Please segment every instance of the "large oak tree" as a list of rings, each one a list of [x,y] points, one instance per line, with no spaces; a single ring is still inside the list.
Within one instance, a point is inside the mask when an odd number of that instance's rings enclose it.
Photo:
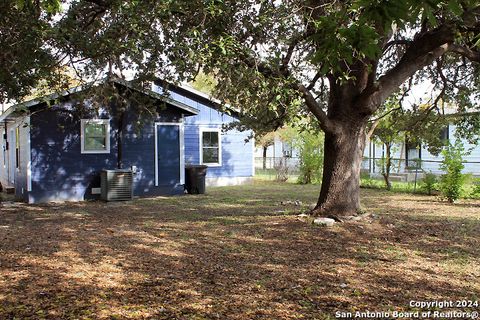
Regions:
[[[157,74],[170,80],[192,79],[200,69],[217,77],[216,95],[240,111],[245,124],[267,131],[280,127],[283,123],[308,118],[325,133],[324,174],[319,198],[314,213],[339,219],[361,212],[359,193],[359,176],[367,129],[374,113],[380,113],[385,100],[394,93],[425,79],[432,81],[435,90],[442,99],[434,99],[430,112],[442,113],[441,102],[457,101],[459,111],[471,111],[478,96],[478,72],[480,33],[480,6],[476,0],[351,0],[347,1],[329,0],[261,0],[194,0],[158,1],[79,0],[70,2],[62,17],[53,23],[50,47],[66,54],[80,75],[89,77],[100,72],[124,74],[126,70],[139,79],[150,79]],[[478,127],[478,121],[462,123],[466,133],[473,133],[471,126]]]

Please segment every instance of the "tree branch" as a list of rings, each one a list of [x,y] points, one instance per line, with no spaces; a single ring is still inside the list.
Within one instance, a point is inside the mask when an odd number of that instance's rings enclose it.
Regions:
[[[297,82],[296,88],[301,94],[305,101],[307,107],[314,115],[319,121],[320,126],[323,131],[330,133],[338,133],[339,129],[332,120],[328,118],[327,114],[322,109],[308,89],[303,85]]]
[[[396,45],[400,45],[409,46],[412,42],[411,40],[401,39],[397,39],[399,40],[394,40],[387,42],[383,48],[383,52],[385,52],[392,46]]]
[[[320,71],[318,71],[313,78],[309,84],[306,88],[308,90],[312,90],[314,87],[317,81],[321,78],[322,74]]]
[[[471,48],[461,46],[453,43],[452,43],[448,45],[448,51],[451,52],[459,54],[467,58],[471,61],[478,62],[480,62],[480,52],[469,49]]]
[[[373,134],[376,128],[380,122],[381,118],[378,118],[374,120],[369,130],[366,134],[366,140],[369,141],[370,141],[371,137]]]
[[[455,28],[449,24],[444,24],[439,27],[431,31],[425,33],[415,38],[398,63],[398,64],[381,76],[375,84],[366,88],[361,94],[358,100],[359,107],[365,112],[372,113],[379,108],[386,98],[400,86],[404,82],[418,71],[430,64],[449,50],[449,45],[454,42],[455,34]]]

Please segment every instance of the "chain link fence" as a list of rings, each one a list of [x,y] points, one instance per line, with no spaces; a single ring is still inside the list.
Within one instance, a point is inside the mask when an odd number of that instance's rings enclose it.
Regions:
[[[255,157],[255,176],[261,179],[269,180],[284,181],[292,181],[297,179],[300,172],[299,165],[300,159],[297,157]]]
[[[291,181],[298,179],[300,172],[299,166],[300,162],[300,158],[296,157],[255,157],[255,168],[256,176],[261,179],[283,181]],[[432,173],[439,176],[445,173],[440,168],[442,160],[405,159],[393,158],[391,162],[390,176],[392,181],[414,182],[422,179],[425,173]],[[382,173],[384,169],[385,158],[374,158],[364,157],[362,163],[361,168],[362,176],[365,177],[382,179]],[[465,168],[463,172],[470,174],[474,177],[480,177],[480,161],[464,161]]]
[[[441,168],[442,160],[424,159],[406,159],[392,158],[391,161],[390,176],[393,181],[397,180],[398,181],[412,182],[422,178],[425,173],[432,173],[439,176],[445,173]],[[368,175],[373,178],[381,176],[385,169],[385,158],[371,158],[365,157],[362,162],[362,166],[361,167],[363,175]],[[464,161],[464,168],[463,173],[469,174],[475,177],[480,177],[480,161]]]

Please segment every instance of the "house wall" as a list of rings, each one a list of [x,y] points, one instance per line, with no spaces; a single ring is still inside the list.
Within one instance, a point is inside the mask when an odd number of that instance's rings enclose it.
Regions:
[[[7,171],[8,167],[8,162],[6,146],[6,140],[4,139],[5,129],[6,124],[1,122],[0,127],[0,184],[4,187],[8,186],[8,175]]]
[[[267,147],[266,157],[269,158],[279,158],[284,156],[284,150],[288,149],[290,147],[285,142],[280,139],[277,135],[274,139],[274,140],[273,144]],[[263,157],[263,147],[260,146],[255,149],[255,157]],[[299,150],[295,148],[290,148],[291,152],[291,158],[295,158],[299,157]]]
[[[206,179],[207,185],[233,185],[248,182],[252,180],[254,173],[254,139],[250,139],[247,143],[245,140],[252,135],[251,131],[240,132],[236,130],[229,130],[221,133],[221,166],[209,166],[207,170],[207,175]],[[170,97],[175,100],[179,101],[197,109],[200,111],[198,115],[185,118],[185,164],[200,164],[200,131],[203,129],[221,129],[223,125],[236,121],[234,117],[218,111],[214,105],[208,100],[193,94],[185,90],[179,89],[176,91],[170,90]],[[154,86],[153,90],[160,93],[163,91],[160,87]]]
[[[110,114],[104,110],[97,115],[93,112],[86,110],[79,111],[69,102],[65,102],[50,108],[34,113],[31,118],[32,190],[29,194],[28,203],[67,200],[71,201],[100,198],[98,193],[92,192],[92,188],[100,188],[100,173],[102,169],[117,169],[117,162],[118,142],[116,136],[118,128],[118,122],[111,117],[115,112],[115,106],[110,109],[114,111]],[[154,122],[179,122],[182,118],[181,114],[177,111],[164,110],[157,119],[141,119],[142,126],[135,126],[139,119],[134,111],[126,113],[125,124],[123,139],[123,168],[129,168],[136,165],[137,172],[134,177],[134,196],[182,193],[183,187],[160,182],[159,187],[155,187]],[[81,119],[95,119],[93,118],[110,119],[110,152],[106,154],[81,154],[80,127]]]
[[[465,173],[469,173],[477,175],[480,175],[480,145],[471,144],[465,139],[460,139],[466,151],[470,150],[469,154],[464,156],[465,166],[462,172]],[[431,171],[434,173],[443,173],[440,169],[440,165],[443,158],[441,154],[437,156],[433,155],[429,152],[425,146],[422,146],[422,160],[426,160],[423,164],[423,169],[426,171]],[[455,143],[455,138],[456,126],[450,123],[449,128],[449,139],[452,144]]]
[[[28,178],[30,174],[30,134],[29,117],[24,116],[15,118],[1,124],[0,127],[0,182],[3,187],[15,187],[15,196],[17,200],[26,200],[30,186]],[[19,164],[17,169],[16,162],[16,128],[19,128]]]
[[[476,145],[470,144],[466,139],[460,139],[466,150],[470,150],[469,154],[464,156],[465,166],[462,172],[476,175],[480,175],[480,145]],[[440,167],[443,157],[441,154],[437,155],[431,154],[426,146],[422,145],[420,149],[422,164],[422,170],[426,172],[430,172],[437,174],[441,174],[443,173]],[[378,159],[382,157],[383,146],[380,144],[373,144],[373,142],[367,142],[363,157],[370,158],[369,160],[365,160],[362,168],[366,170],[369,168],[371,173],[380,173],[380,167],[373,164],[373,156]],[[405,144],[395,144],[392,154],[392,158],[397,159],[405,159]],[[401,173],[405,172],[405,161],[401,161],[400,165],[398,165],[398,161],[396,161],[392,170],[392,173]],[[449,128],[449,139],[452,144],[455,142],[455,138],[456,126],[450,123]]]

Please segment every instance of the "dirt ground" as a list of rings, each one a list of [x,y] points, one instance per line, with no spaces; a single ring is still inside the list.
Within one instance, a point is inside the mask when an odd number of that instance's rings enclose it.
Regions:
[[[124,203],[89,202],[40,205],[0,205],[0,319],[314,319],[335,319],[335,312],[420,310],[409,305],[410,300],[480,300],[480,201],[463,201],[452,205],[433,197],[383,192],[376,190],[362,190],[363,205],[374,216],[366,221],[342,223],[330,228],[320,227],[299,220],[296,215],[315,203],[319,186],[302,186],[291,184],[257,183],[253,186],[210,188],[205,195],[142,199]],[[299,206],[294,204],[295,199],[302,202]]]

